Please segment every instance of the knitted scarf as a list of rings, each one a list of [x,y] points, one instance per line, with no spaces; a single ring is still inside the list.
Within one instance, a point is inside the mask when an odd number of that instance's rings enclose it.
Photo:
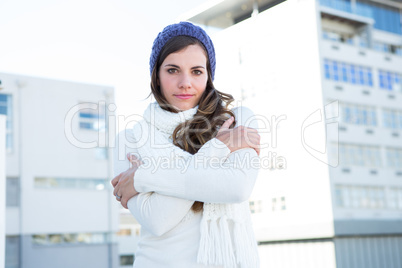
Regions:
[[[204,203],[203,208],[203,212],[200,229],[200,241],[197,262],[206,265],[220,265],[226,268],[238,267],[255,268],[259,267],[258,251],[252,227],[251,216],[248,201],[240,203],[227,204],[209,203]],[[141,158],[160,157],[172,158],[172,150],[175,156],[183,159],[187,159],[193,155],[172,144],[172,134],[174,130],[179,124],[192,118],[197,111],[198,107],[177,113],[172,113],[162,109],[157,102],[150,104],[144,113],[144,119],[134,126],[134,136],[139,144],[137,147]],[[141,142],[136,138],[140,137]]]

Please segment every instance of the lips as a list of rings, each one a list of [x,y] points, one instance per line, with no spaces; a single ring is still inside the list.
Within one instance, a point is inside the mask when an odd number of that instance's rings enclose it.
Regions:
[[[180,99],[188,99],[194,96],[190,94],[181,94],[179,95],[173,95],[176,97]]]

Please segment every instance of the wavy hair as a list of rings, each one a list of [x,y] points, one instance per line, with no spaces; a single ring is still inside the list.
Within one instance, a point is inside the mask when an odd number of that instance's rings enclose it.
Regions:
[[[204,51],[207,61],[207,67],[208,79],[206,84],[206,88],[202,95],[198,104],[198,109],[194,117],[178,125],[174,131],[172,136],[173,140],[173,144],[192,154],[197,153],[200,148],[208,141],[215,137],[221,125],[231,116],[236,117],[228,107],[234,100],[232,95],[218,91],[214,86],[212,81],[211,70],[207,51],[202,43],[196,38],[188,36],[177,36],[170,39],[162,49],[159,55],[151,76],[151,92],[162,109],[175,113],[180,112],[176,108],[169,104],[161,91],[158,81],[158,77],[160,66],[169,54],[179,51],[191,45],[199,45]],[[193,212],[200,212],[203,208],[203,202],[195,201],[192,207]],[[236,120],[232,123],[231,127],[235,126]]]

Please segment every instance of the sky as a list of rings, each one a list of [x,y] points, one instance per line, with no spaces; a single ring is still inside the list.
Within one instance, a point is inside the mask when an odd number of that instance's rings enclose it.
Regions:
[[[0,19],[1,38],[0,47],[0,72],[26,75],[61,80],[111,86],[115,88],[115,97],[118,114],[127,114],[143,110],[146,105],[143,100],[147,97],[150,91],[149,84],[150,80],[148,63],[153,40],[164,26],[178,21],[178,17],[184,13],[206,2],[206,0],[145,1],[127,0],[71,0],[67,1],[59,0],[1,0],[0,5],[1,14]]]

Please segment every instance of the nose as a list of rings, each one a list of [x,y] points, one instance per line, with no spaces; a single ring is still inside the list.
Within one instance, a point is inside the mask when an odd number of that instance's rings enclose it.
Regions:
[[[188,74],[182,73],[180,77],[179,86],[179,88],[183,89],[187,89],[191,87],[191,79]]]

